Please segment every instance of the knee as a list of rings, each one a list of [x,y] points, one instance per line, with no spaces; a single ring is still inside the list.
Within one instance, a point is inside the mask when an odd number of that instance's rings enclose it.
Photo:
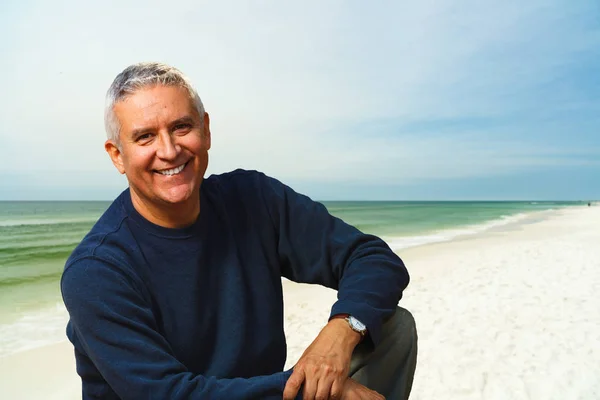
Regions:
[[[389,320],[384,325],[384,331],[389,335],[391,335],[397,338],[404,337],[407,341],[416,342],[417,340],[417,331],[415,319],[411,313],[406,309],[401,307],[397,307],[396,310]]]

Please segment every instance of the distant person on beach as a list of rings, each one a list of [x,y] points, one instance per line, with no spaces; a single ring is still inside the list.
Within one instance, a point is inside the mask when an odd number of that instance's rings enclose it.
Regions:
[[[63,298],[70,316],[66,334],[73,344],[84,399],[382,399],[408,399],[417,359],[417,334],[412,314],[397,305],[410,279],[402,260],[379,238],[362,232],[329,214],[325,207],[270,177],[255,171],[236,170],[204,179],[211,142],[209,118],[196,91],[181,71],[160,63],[140,63],[127,68],[115,78],[107,94],[105,121],[108,138],[104,146],[117,170],[127,178],[129,185],[113,202],[67,260],[61,282]],[[286,357],[283,308],[282,277],[298,282],[322,285],[338,290],[338,299],[332,306],[329,320],[292,369],[284,372]]]

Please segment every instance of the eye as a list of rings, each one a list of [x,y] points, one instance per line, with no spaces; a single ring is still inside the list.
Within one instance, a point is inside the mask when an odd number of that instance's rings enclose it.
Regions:
[[[176,132],[180,133],[184,133],[189,131],[192,129],[192,125],[188,123],[182,123],[174,126],[173,130]]]
[[[136,137],[135,141],[139,143],[144,143],[149,141],[152,137],[152,133],[145,133]]]

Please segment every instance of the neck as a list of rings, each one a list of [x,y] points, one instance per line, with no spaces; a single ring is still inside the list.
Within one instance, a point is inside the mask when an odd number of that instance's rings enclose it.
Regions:
[[[165,228],[183,228],[192,225],[197,219],[200,212],[200,197],[199,192],[194,196],[183,203],[177,204],[165,204],[160,207],[142,198],[132,189],[130,189],[132,203],[136,211],[150,222]]]

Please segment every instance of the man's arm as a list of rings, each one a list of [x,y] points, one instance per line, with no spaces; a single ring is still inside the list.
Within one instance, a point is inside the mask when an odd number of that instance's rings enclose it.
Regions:
[[[220,379],[193,374],[172,355],[169,344],[158,331],[154,317],[147,302],[129,279],[111,264],[92,258],[86,258],[67,268],[62,277],[61,286],[64,302],[69,312],[71,324],[83,350],[115,393],[122,399],[154,398],[173,399],[246,399],[250,398],[281,399],[284,386],[290,373],[286,372],[246,379]],[[82,377],[84,395],[89,383]]]
[[[363,233],[356,228],[331,215],[323,205],[293,190],[275,179],[260,174],[260,184],[264,201],[278,236],[278,251],[283,276],[297,282],[319,284],[338,291],[338,299],[332,307],[330,316],[341,314],[351,314],[366,325],[369,333],[366,339],[376,345],[380,341],[382,323],[393,315],[404,290],[409,282],[408,272],[401,260],[382,239],[373,235]]]
[[[261,185],[263,197],[278,237],[278,250],[283,276],[297,282],[320,284],[338,290],[338,299],[331,309],[331,316],[342,314],[352,315],[366,325],[369,335],[364,339],[374,346],[380,342],[382,323],[392,315],[409,281],[408,273],[403,263],[384,241],[373,235],[365,234],[330,214],[322,204],[315,202],[277,181],[261,174]],[[292,398],[303,383],[305,395],[311,398],[316,394],[328,396],[340,393],[346,379],[353,349],[358,342],[356,334],[344,320],[332,319],[302,356],[286,386],[284,398]]]

